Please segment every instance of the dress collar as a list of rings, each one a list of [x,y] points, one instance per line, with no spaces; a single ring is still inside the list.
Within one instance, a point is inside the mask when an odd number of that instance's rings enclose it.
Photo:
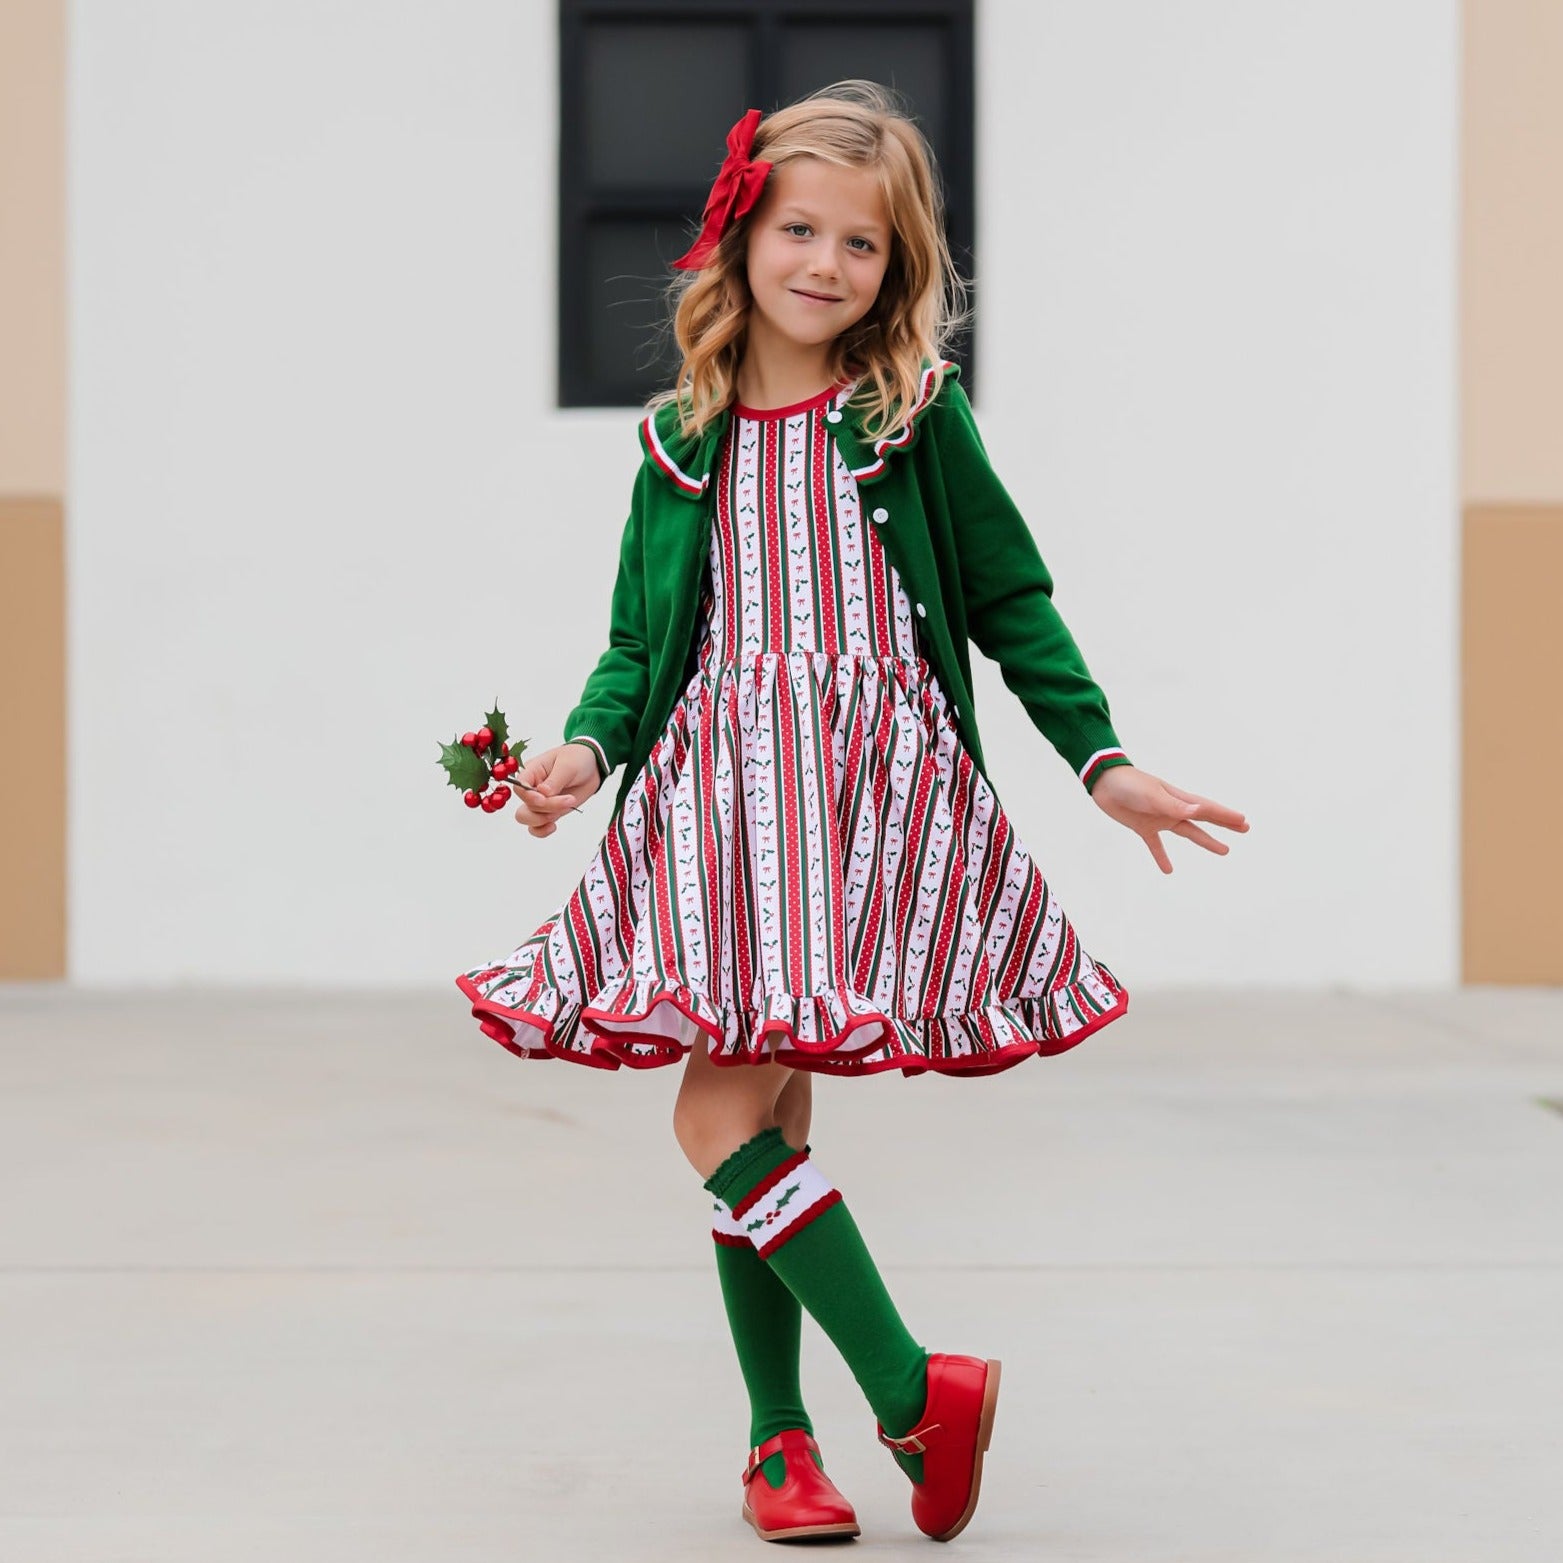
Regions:
[[[924,361],[917,399],[907,423],[892,436],[871,440],[862,429],[862,411],[848,404],[858,382],[848,383],[824,401],[826,423],[849,469],[860,484],[878,480],[888,471],[890,453],[913,448],[923,416],[945,380],[960,375],[960,365],[948,360]],[[709,486],[718,451],[733,417],[730,409],[721,410],[699,434],[685,434],[679,430],[676,405],[669,401],[642,419],[638,427],[646,461],[663,476],[675,492],[691,500],[702,498]]]

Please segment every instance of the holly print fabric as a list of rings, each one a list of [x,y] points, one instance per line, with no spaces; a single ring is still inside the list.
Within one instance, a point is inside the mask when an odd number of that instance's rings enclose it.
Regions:
[[[511,953],[456,978],[484,1032],[522,1057],[559,1057],[602,1068],[675,1064],[702,1033],[717,1064],[780,1062],[820,1072],[989,1073],[1070,1048],[1127,1010],[1128,996],[1106,965],[1082,950],[1074,927],[957,736],[942,690],[917,641],[917,613],[877,538],[894,519],[865,502],[825,428],[852,388],[847,385],[787,409],[735,409],[715,476],[709,578],[693,676],[572,895]]]

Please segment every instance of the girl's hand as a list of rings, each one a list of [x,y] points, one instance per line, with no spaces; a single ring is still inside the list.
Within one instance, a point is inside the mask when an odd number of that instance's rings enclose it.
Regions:
[[[1245,817],[1237,810],[1180,789],[1131,765],[1118,765],[1105,770],[1091,789],[1090,797],[1106,814],[1140,834],[1164,874],[1174,872],[1158,832],[1167,829],[1223,856],[1231,849],[1191,823],[1196,819],[1245,833],[1250,829]]]
[[[516,820],[528,826],[534,836],[543,837],[555,833],[558,818],[574,809],[598,790],[601,778],[594,752],[588,745],[567,742],[531,758],[510,780],[521,801],[515,813]]]

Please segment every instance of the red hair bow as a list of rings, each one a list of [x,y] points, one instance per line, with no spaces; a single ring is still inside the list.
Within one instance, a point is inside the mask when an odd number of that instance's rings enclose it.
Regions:
[[[726,138],[728,153],[718,173],[704,209],[700,234],[689,251],[671,264],[676,269],[699,270],[708,263],[729,223],[747,213],[759,199],[772,164],[763,160],[750,160],[749,154],[762,113],[760,109],[752,108],[732,127]]]

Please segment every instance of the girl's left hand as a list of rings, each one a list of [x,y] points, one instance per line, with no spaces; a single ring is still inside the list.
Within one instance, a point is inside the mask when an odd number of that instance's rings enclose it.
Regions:
[[[1103,772],[1088,795],[1106,814],[1139,834],[1164,873],[1174,872],[1158,832],[1167,829],[1219,855],[1227,855],[1229,846],[1216,840],[1191,822],[1197,819],[1244,833],[1250,828],[1243,814],[1232,808],[1182,790],[1132,765],[1117,765]]]

